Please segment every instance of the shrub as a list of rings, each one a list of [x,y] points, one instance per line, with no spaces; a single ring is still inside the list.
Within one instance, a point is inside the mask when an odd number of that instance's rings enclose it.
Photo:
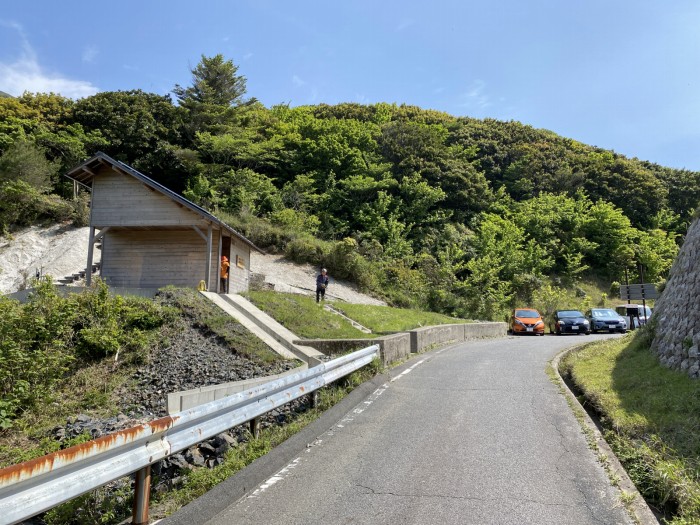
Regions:
[[[106,285],[98,280],[91,290],[64,298],[57,295],[50,277],[33,283],[34,289],[25,305],[5,297],[0,297],[0,400],[0,427],[7,427],[19,411],[51,398],[54,385],[86,360],[91,361],[108,356],[124,356],[124,360],[135,361],[142,359],[143,352],[154,339],[157,328],[173,316],[173,310],[155,304],[145,299],[110,296]]]
[[[324,257],[324,249],[322,243],[308,236],[302,236],[288,242],[285,248],[285,256],[296,263],[310,263],[318,266]]]
[[[0,228],[6,232],[11,226],[23,226],[32,224],[39,220],[49,219],[60,222],[71,220],[76,216],[75,207],[69,202],[62,199],[56,195],[44,195],[25,181],[17,179],[0,184]]]

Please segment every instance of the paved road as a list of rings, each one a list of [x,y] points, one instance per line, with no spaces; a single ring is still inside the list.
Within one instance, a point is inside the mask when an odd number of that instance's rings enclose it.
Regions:
[[[601,466],[597,462],[563,396],[545,374],[546,362],[562,348],[584,341],[584,336],[514,337],[456,345],[415,358],[403,372],[375,390],[300,453],[289,457],[286,468],[213,517],[201,515],[201,522],[208,525],[249,524],[395,524],[632,524],[619,502]],[[589,336],[589,340],[609,336]]]

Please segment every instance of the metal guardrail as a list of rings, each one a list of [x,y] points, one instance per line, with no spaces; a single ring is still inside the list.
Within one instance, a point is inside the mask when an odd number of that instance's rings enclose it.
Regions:
[[[23,463],[0,470],[0,525],[8,525],[17,523],[117,479],[137,472],[133,524],[148,523],[148,499],[150,479],[150,465],[169,456],[236,426],[251,421],[276,408],[316,390],[370,363],[379,353],[379,345],[374,345],[304,371],[260,385],[254,388],[135,427],[127,429]]]

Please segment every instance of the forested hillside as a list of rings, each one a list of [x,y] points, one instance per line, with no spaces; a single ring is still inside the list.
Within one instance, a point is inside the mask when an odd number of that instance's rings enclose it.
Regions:
[[[556,293],[556,286],[573,286],[584,276],[620,281],[625,268],[644,264],[649,282],[664,278],[677,251],[677,243],[700,200],[700,173],[666,168],[582,143],[519,123],[457,117],[431,110],[389,103],[266,107],[247,94],[246,81],[232,62],[219,55],[205,58],[193,69],[191,86],[173,86],[173,97],[137,91],[104,92],[75,101],[52,94],[25,94],[18,98],[0,98],[0,219],[4,230],[43,218],[85,220],[85,203],[62,200],[72,194],[68,183],[60,174],[100,150],[130,165],[224,218],[261,246],[286,252],[291,259],[328,265],[334,275],[349,278],[400,306],[419,305],[449,314],[498,319],[511,304],[531,301],[534,293]]]

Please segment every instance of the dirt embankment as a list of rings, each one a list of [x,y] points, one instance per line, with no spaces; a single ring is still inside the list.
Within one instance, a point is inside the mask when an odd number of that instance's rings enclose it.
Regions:
[[[56,280],[86,269],[89,227],[77,228],[60,225],[53,225],[49,227],[33,226],[13,234],[11,238],[0,237],[0,293],[11,293],[25,288],[37,271],[44,275],[50,275]],[[94,250],[94,262],[100,262],[100,250]]]
[[[314,295],[316,278],[319,269],[309,264],[297,264],[287,260],[279,255],[265,255],[254,252],[251,256],[251,271],[265,276],[265,282],[274,286],[274,290],[279,292],[296,293],[307,295]],[[339,299],[350,303],[386,306],[385,302],[360,292],[355,284],[333,278],[333,268],[328,268],[330,282],[326,294],[326,299]]]

